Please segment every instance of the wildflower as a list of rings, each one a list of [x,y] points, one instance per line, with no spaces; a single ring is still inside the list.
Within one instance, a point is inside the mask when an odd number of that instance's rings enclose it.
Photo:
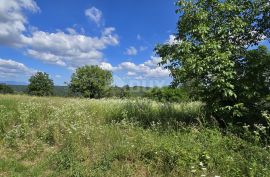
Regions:
[[[191,170],[191,173],[195,173],[196,172],[195,168],[194,170]]]
[[[199,164],[202,168],[204,166],[203,162],[200,162]]]

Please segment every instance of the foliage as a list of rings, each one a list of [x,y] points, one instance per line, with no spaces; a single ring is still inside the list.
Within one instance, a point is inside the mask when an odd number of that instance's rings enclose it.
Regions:
[[[36,74],[30,77],[29,82],[28,88],[28,92],[30,95],[43,96],[48,96],[53,95],[53,90],[54,84],[52,79],[50,79],[48,74],[44,72],[37,72]]]
[[[270,166],[269,162],[270,152],[269,146],[264,147],[260,144],[248,142],[230,133],[223,134],[217,129],[191,125],[179,126],[175,132],[169,128],[159,132],[158,124],[153,124],[148,130],[132,122],[132,117],[136,117],[136,112],[140,112],[138,118],[143,119],[144,115],[154,115],[153,119],[158,119],[161,115],[162,110],[164,110],[165,120],[173,115],[161,108],[161,103],[150,102],[146,100],[132,101],[133,100],[105,99],[96,100],[47,97],[35,97],[11,95],[0,95],[0,176],[121,176],[220,176],[224,177],[239,176],[270,176]],[[194,112],[199,104],[193,103],[173,104],[179,114],[190,108],[190,113]],[[108,119],[116,118],[116,111],[119,117],[125,114],[126,118],[118,121],[107,123]],[[117,109],[126,110],[124,114]]]
[[[130,92],[130,88],[129,85],[126,85],[122,87],[121,90],[120,94],[120,98],[127,98],[131,96]]]
[[[270,88],[270,54],[265,46],[261,46],[257,49],[248,51],[246,57],[242,60],[241,65],[236,69],[238,69],[237,73],[238,77],[235,84],[239,102],[242,103],[242,112],[243,116],[249,124],[254,123],[258,124],[260,123],[265,125],[267,124],[267,120],[263,118],[263,112],[269,110],[270,110],[269,101],[267,101],[267,97],[270,92],[269,90]]]
[[[126,85],[122,87],[114,86],[110,88],[106,97],[111,97],[124,98],[128,98],[143,97],[147,96],[147,92],[152,89],[150,87],[136,86],[130,86]]]
[[[153,99],[157,101],[164,102],[176,102],[180,103],[181,102],[188,101],[188,96],[187,91],[183,88],[176,88],[165,87],[161,88],[154,88],[149,91],[146,95],[148,98]]]
[[[103,97],[108,89],[112,82],[112,74],[110,71],[104,70],[97,66],[85,66],[83,67],[77,68],[75,73],[73,73],[69,86],[70,90],[76,95],[79,95],[88,98],[99,98]]]
[[[9,86],[4,84],[0,84],[0,93],[3,94],[10,94],[14,93],[14,90]]]
[[[193,1],[179,0],[177,4],[179,7],[176,12],[180,14],[177,29],[176,40],[172,43],[168,43],[156,46],[156,51],[162,58],[161,64],[165,65],[171,72],[174,87],[181,84],[189,88],[190,94],[206,103],[207,109],[209,116],[213,116],[222,123],[247,121],[243,117],[248,103],[242,98],[237,90],[237,85],[241,83],[241,88],[249,87],[251,89],[256,89],[256,93],[259,89],[250,87],[248,82],[240,81],[243,78],[238,75],[238,71],[242,69],[250,69],[254,67],[254,62],[245,62],[251,67],[241,67],[243,61],[247,60],[253,55],[246,50],[251,46],[256,45],[264,38],[269,38],[269,9],[270,3],[266,0],[227,0],[223,1],[215,0],[203,0]],[[251,76],[245,76],[244,79]],[[251,92],[244,92],[249,94]]]

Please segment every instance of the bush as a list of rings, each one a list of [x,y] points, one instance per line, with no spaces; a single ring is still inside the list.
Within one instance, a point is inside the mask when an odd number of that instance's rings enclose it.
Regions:
[[[162,88],[154,88],[149,91],[146,93],[146,97],[147,97],[154,100],[162,102],[176,102],[178,103],[188,101],[189,97],[187,91],[183,88],[176,88],[164,87]]]

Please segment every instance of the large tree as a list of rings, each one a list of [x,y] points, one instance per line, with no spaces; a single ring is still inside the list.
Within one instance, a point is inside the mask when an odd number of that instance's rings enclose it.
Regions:
[[[174,43],[168,43],[157,46],[156,51],[162,58],[161,64],[165,65],[171,72],[173,79],[173,85],[177,86],[182,84],[190,88],[191,94],[205,102],[207,107],[208,113],[214,116],[219,120],[223,120],[223,118],[242,117],[244,110],[248,109],[246,103],[240,97],[238,90],[239,78],[239,73],[243,68],[249,47],[256,45],[263,39],[269,39],[269,0],[180,0],[176,3],[178,7],[177,11],[180,15],[177,27],[176,39]],[[247,82],[242,82],[244,88]]]
[[[112,74],[110,71],[104,70],[97,66],[82,66],[84,67],[77,68],[75,73],[72,75],[70,84],[69,85],[70,90],[76,95],[79,95],[88,98],[100,98],[104,96],[106,91],[107,91],[112,82]]]
[[[28,92],[30,95],[43,96],[48,96],[53,95],[53,89],[54,85],[53,80],[50,79],[48,74],[44,72],[37,72],[36,74],[30,77],[29,82],[28,88]]]

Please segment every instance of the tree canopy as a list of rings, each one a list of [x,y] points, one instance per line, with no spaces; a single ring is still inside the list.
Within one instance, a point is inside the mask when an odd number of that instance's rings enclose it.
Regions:
[[[28,92],[30,95],[43,96],[48,96],[53,95],[53,89],[54,85],[53,80],[50,79],[48,74],[44,72],[37,72],[36,74],[30,77],[29,82],[28,88]]]
[[[88,98],[99,98],[103,97],[108,89],[112,82],[112,74],[110,71],[104,70],[97,66],[82,66],[84,67],[77,68],[75,73],[73,73],[69,87],[73,94],[82,96]]]

